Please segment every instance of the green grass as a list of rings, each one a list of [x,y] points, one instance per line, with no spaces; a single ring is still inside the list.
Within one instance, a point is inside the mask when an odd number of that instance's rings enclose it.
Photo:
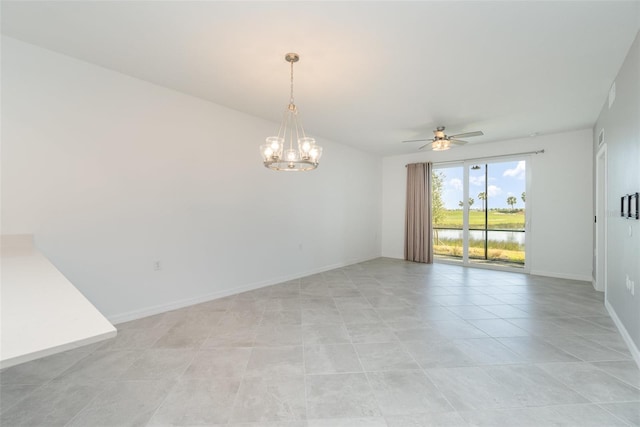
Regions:
[[[524,264],[525,260],[523,251],[513,251],[488,248],[488,259],[491,260],[519,264]],[[456,246],[434,245],[434,254],[453,257],[462,257],[462,247]],[[484,249],[469,247],[469,259],[484,259]]]
[[[513,242],[496,241],[490,240],[488,242],[487,255],[489,260],[503,261],[511,263],[524,264],[525,258],[524,248],[520,244]],[[458,257],[462,257],[462,243],[461,239],[447,239],[443,238],[434,242],[434,255],[440,255]],[[472,259],[484,259],[484,240],[470,239],[469,246],[469,257]]]
[[[515,251],[524,251],[524,246],[516,242],[488,240],[488,249]],[[436,241],[434,236],[435,245],[440,245],[456,247],[462,247],[462,239],[438,238]],[[484,240],[480,239],[469,239],[469,248],[478,248],[484,250]]]
[[[524,229],[525,218],[525,214],[523,210],[517,210],[512,212],[498,211],[490,210],[488,214],[488,229],[520,230]],[[445,210],[443,220],[434,226],[436,227],[462,229],[463,217],[461,208],[457,210]],[[476,228],[479,229],[484,229],[485,212],[471,209],[469,213],[469,227],[472,229]]]
[[[488,240],[487,259],[519,264],[524,264],[524,247],[516,242]],[[524,230],[525,216],[524,210],[490,210],[488,214],[488,229],[509,230]],[[439,238],[434,243],[434,253],[438,255],[458,257],[462,257],[462,239]],[[433,227],[463,229],[463,213],[461,209],[455,210],[445,210],[443,219]],[[469,244],[469,259],[484,259],[484,240],[470,239]],[[469,213],[469,229],[483,229],[485,221],[485,212],[471,209]]]

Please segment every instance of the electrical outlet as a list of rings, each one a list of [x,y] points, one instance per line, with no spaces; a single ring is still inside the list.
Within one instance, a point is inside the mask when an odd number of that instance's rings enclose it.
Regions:
[[[161,270],[161,265],[160,261],[154,261],[153,265],[153,269],[154,271],[158,271]]]

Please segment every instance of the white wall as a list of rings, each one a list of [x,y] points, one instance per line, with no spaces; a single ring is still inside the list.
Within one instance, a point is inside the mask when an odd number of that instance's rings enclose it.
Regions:
[[[591,281],[592,272],[592,153],[592,130],[585,130],[548,135],[531,138],[465,146],[443,152],[428,151],[407,155],[383,158],[383,165],[382,256],[403,259],[403,244],[406,180],[406,164],[418,162],[441,162],[511,154],[545,149],[545,153],[531,156],[527,166],[531,172],[531,187],[527,195],[527,213],[531,222],[530,231],[527,236],[527,262],[532,274]]]
[[[607,227],[607,281],[606,302],[609,310],[630,347],[638,364],[640,363],[640,221],[620,218],[620,197],[640,191],[640,34],[639,32],[616,78],[616,96],[612,106],[606,99],[594,129],[594,157],[599,147],[597,142],[599,133],[603,128],[607,153],[607,168],[608,172],[607,191],[608,204]],[[627,275],[635,284],[635,292],[632,294],[626,285]]]
[[[2,233],[7,234],[35,234],[36,246],[109,318],[115,322],[379,256],[380,246],[381,158],[318,137],[325,152],[319,169],[310,173],[276,173],[262,167],[258,147],[279,125],[8,38],[2,37]],[[154,261],[160,260],[161,271],[154,271]]]

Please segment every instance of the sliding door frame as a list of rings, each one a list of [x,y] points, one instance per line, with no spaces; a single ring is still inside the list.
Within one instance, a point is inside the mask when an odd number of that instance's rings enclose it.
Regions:
[[[532,154],[537,154],[537,152],[509,155],[502,155],[490,157],[433,163],[433,170],[449,167],[463,167],[463,199],[465,202],[463,206],[463,227],[462,231],[463,241],[463,246],[462,265],[466,267],[482,268],[495,270],[530,273],[531,257],[531,251],[533,247],[533,242],[531,230],[532,220],[532,209],[528,208],[533,205],[532,178]],[[470,234],[469,225],[469,168],[474,165],[480,163],[485,164],[488,170],[489,165],[493,163],[513,161],[522,161],[523,159],[526,163],[525,174],[525,189],[526,193],[525,212],[525,240],[524,244],[525,258],[525,262],[522,268],[507,267],[494,264],[489,264],[471,263],[469,259],[469,238]],[[437,262],[460,265],[460,262],[442,259],[438,259]],[[436,257],[433,258],[435,263]]]

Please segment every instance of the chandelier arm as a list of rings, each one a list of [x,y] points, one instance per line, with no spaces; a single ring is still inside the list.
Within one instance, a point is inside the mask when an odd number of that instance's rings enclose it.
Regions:
[[[287,148],[288,139],[290,131],[289,126],[289,116],[290,116],[288,111],[285,111],[285,113],[283,119],[284,128],[282,138],[283,136],[283,149]]]
[[[306,137],[306,136],[303,125],[302,120],[301,118],[298,118],[296,122],[297,126],[296,128],[298,132],[298,125],[303,138]]]
[[[284,138],[284,133],[286,133],[286,123],[287,115],[287,111],[286,109],[283,113],[282,119],[280,125],[280,127],[278,131],[278,137],[280,137]]]
[[[300,126],[301,126],[299,117],[296,115],[294,118],[295,121],[296,137],[299,141],[300,138]]]
[[[293,137],[294,139],[293,131],[293,127],[296,126],[297,122],[295,117],[294,112],[290,111],[288,115],[288,121],[289,119],[288,127],[290,131],[289,134],[289,149],[293,150]]]
[[[287,137],[288,136],[287,134],[288,126],[289,116],[288,112],[285,111],[285,113],[283,117],[283,123],[284,125],[282,137],[283,139],[283,145],[286,145]]]

